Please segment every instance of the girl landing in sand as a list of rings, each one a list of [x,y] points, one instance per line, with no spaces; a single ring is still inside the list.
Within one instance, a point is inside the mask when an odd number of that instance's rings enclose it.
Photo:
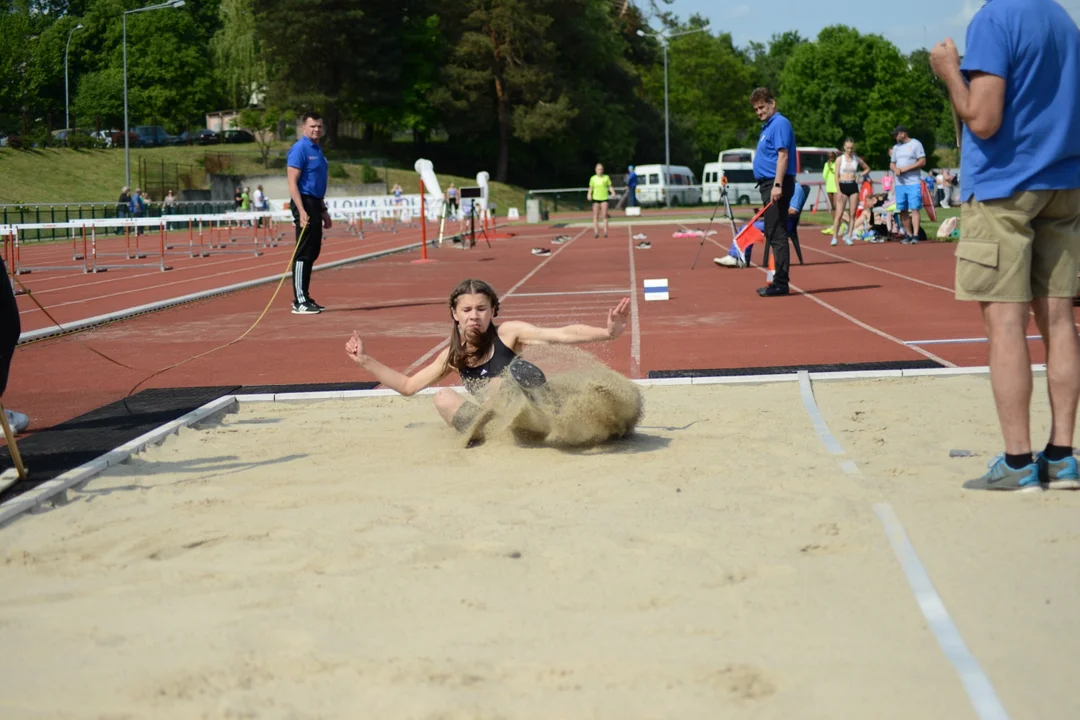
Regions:
[[[546,382],[540,369],[517,356],[530,344],[575,344],[609,340],[619,337],[624,330],[630,306],[630,298],[625,298],[609,311],[606,328],[572,325],[559,328],[541,328],[522,321],[507,321],[495,326],[493,319],[498,316],[499,300],[493,288],[481,280],[469,279],[457,286],[450,296],[449,305],[454,324],[448,345],[431,364],[410,376],[389,368],[367,354],[362,340],[356,331],[346,345],[346,353],[358,365],[373,374],[381,384],[407,397],[437,383],[452,372],[457,372],[470,394],[480,400],[505,370],[522,386],[538,387]],[[481,412],[481,406],[447,387],[435,394],[436,408],[445,423],[464,433]]]

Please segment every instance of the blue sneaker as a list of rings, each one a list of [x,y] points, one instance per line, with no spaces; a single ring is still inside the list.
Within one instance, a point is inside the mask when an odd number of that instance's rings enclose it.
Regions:
[[[1014,469],[1006,464],[1004,454],[1000,454],[988,464],[989,472],[979,478],[968,481],[963,484],[964,489],[1030,492],[1039,492],[1043,490],[1039,476],[1039,464],[1034,462],[1019,469]]]
[[[1042,481],[1046,484],[1049,489],[1066,489],[1075,490],[1080,489],[1080,473],[1076,457],[1071,456],[1059,461],[1052,461],[1046,460],[1042,453],[1038,453],[1035,458],[1039,467]]]

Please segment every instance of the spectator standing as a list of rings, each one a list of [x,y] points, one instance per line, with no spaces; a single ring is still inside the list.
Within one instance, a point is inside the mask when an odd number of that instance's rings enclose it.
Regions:
[[[146,203],[142,195],[141,188],[136,188],[135,192],[130,201],[129,210],[130,215],[137,220],[145,217]],[[136,228],[137,237],[143,235],[143,227],[140,226]]]
[[[1073,307],[1080,283],[1080,29],[1061,5],[1052,0],[990,0],[974,16],[967,29],[965,56],[962,61],[950,37],[931,51],[932,70],[945,82],[954,110],[964,126],[961,148],[961,238],[956,247],[956,298],[979,303],[988,338],[991,385],[1004,442],[1004,453],[993,460],[988,473],[963,485],[970,490],[1039,491],[1043,489],[1080,489],[1080,479],[1073,444],[1080,385],[1080,346]],[[1045,346],[1051,418],[1049,441],[1042,452],[1032,455],[1029,412],[1034,382],[1026,331],[1032,311]]]
[[[895,128],[892,135],[897,144],[892,148],[890,169],[895,175],[896,207],[908,236],[900,242],[907,244],[914,244],[918,242],[921,218],[920,213],[922,206],[922,169],[926,163],[925,151],[921,142],[909,136],[906,126],[900,125]]]
[[[635,207],[639,205],[636,197],[636,190],[639,180],[635,170],[635,166],[630,165],[628,169],[627,183],[628,191],[628,207]]]
[[[116,209],[118,219],[126,219],[129,214],[131,200],[130,187],[124,186],[121,191]],[[123,228],[117,228],[116,235],[124,234]]]

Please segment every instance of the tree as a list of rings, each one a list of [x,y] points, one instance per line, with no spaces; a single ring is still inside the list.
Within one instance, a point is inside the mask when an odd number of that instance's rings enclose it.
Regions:
[[[377,0],[265,0],[256,11],[257,35],[266,55],[271,61],[270,103],[298,110],[320,109],[324,117],[328,143],[333,146],[337,141],[339,119],[349,114],[359,117],[371,116],[398,102],[402,85],[401,40],[404,26],[418,0],[404,0],[398,4]]]
[[[252,96],[266,90],[268,74],[267,66],[258,41],[255,24],[255,17],[252,0],[221,0],[219,14],[221,26],[211,39],[210,47],[214,60],[214,66],[223,83],[224,95],[232,108],[242,108],[251,104]]]
[[[268,158],[275,136],[275,132],[281,120],[291,120],[291,116],[286,118],[278,109],[268,109],[264,110],[251,108],[245,108],[239,112],[238,123],[234,119],[233,124],[251,131],[260,150],[261,160],[265,168],[268,164]]]
[[[745,140],[746,129],[755,123],[749,99],[753,86],[753,72],[736,50],[729,34],[712,35],[707,33],[697,33],[677,38],[671,42],[669,49],[669,103],[672,122],[685,144],[683,161],[697,167],[716,158],[719,151]],[[645,76],[644,88],[650,99],[659,107],[663,107],[663,67],[662,62],[649,69]],[[689,27],[674,28],[676,32],[703,26],[704,21],[700,18]]]
[[[75,116],[82,119],[84,126],[92,118],[100,118],[103,124],[103,129],[120,128],[123,123],[123,82],[121,70],[113,68],[88,73],[80,77],[77,90],[72,105]]]
[[[465,12],[461,33],[445,71],[445,87],[434,98],[458,120],[459,126],[482,132],[493,129],[497,137],[496,181],[507,182],[509,170],[511,137],[515,136],[527,143],[555,136],[565,130],[576,111],[565,96],[556,90],[554,79],[557,48],[548,36],[554,22],[552,13],[553,0],[467,0],[461,4]]]
[[[839,146],[847,136],[853,138],[859,146],[858,151],[872,166],[887,167],[889,151],[892,145],[891,130],[899,123],[908,124],[921,100],[914,96],[910,85],[908,60],[889,42],[878,35],[862,35],[852,28],[832,25],[822,30],[815,42],[797,45],[785,66],[780,79],[781,111],[792,121],[799,145]]]
[[[797,47],[807,42],[797,31],[788,31],[783,33],[773,34],[768,45],[757,42],[750,42],[744,54],[746,61],[752,66],[753,80],[755,87],[769,87],[775,94],[779,94],[780,78],[787,61]]]

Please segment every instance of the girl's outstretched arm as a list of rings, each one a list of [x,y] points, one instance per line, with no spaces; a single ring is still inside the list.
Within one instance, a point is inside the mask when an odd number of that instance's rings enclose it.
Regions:
[[[531,344],[575,344],[610,340],[619,337],[624,330],[630,309],[630,298],[623,298],[616,307],[609,310],[605,328],[579,324],[566,326],[559,328],[545,328],[519,321],[509,321],[502,324],[499,329],[511,337],[504,337],[504,342],[511,340],[516,343]]]
[[[369,372],[383,385],[405,396],[410,396],[440,381],[449,371],[446,362],[450,349],[444,349],[432,363],[410,376],[388,367],[367,354],[364,343],[355,330],[346,345],[346,353],[355,363]]]

